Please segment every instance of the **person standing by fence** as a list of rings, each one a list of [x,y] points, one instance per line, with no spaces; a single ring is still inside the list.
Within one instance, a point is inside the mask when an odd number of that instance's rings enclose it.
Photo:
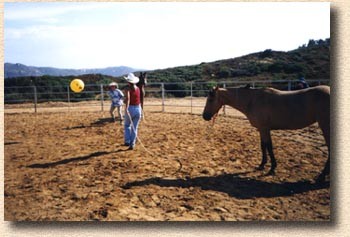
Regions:
[[[309,88],[309,86],[304,77],[301,76],[299,79],[297,86],[297,89],[302,89]]]
[[[124,145],[129,147],[129,151],[134,149],[137,137],[138,126],[141,118],[141,93],[140,88],[135,85],[139,82],[139,78],[134,75],[133,73],[129,73],[127,77],[124,77],[128,84],[127,88],[125,90],[125,111],[124,134]]]
[[[114,122],[116,121],[115,116],[115,110],[117,109],[118,111],[119,119],[122,124],[123,118],[122,111],[123,99],[124,95],[122,91],[118,89],[118,84],[114,82],[113,82],[109,84],[109,89],[108,94],[112,102],[111,105],[110,109],[110,113],[112,118],[113,123]]]

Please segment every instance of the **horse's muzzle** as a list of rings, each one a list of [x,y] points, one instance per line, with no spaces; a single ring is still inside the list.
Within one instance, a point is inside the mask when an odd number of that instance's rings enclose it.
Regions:
[[[203,113],[203,115],[202,115],[204,120],[209,121],[211,120],[212,116],[212,114],[208,113]]]

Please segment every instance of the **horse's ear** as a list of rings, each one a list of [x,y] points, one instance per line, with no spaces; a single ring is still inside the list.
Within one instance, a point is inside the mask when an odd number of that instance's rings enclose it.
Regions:
[[[209,92],[209,96],[215,96],[216,91],[216,87],[212,87],[211,91],[210,89]]]

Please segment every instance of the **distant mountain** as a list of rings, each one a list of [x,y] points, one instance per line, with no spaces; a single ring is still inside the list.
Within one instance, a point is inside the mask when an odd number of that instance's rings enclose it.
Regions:
[[[330,38],[325,39],[312,40],[296,49],[289,51],[274,51],[270,49],[234,58],[225,59],[212,62],[205,62],[195,65],[191,65],[147,71],[148,82],[196,82],[242,81],[279,80],[297,80],[302,76],[308,80],[315,79],[330,79],[330,54],[331,46]],[[12,80],[5,80],[5,86],[15,86],[16,84],[26,85],[30,85],[31,78],[24,78],[30,75],[39,77],[45,75],[56,77],[55,81],[62,80],[71,80],[69,76],[84,75],[84,80],[90,83],[104,83],[113,80],[122,80],[121,76],[131,72],[143,71],[143,70],[124,67],[112,67],[101,69],[79,69],[81,70],[49,68],[30,67],[20,64],[15,64],[5,63],[5,78],[22,77],[16,83]],[[104,75],[114,77],[113,79],[104,79]]]
[[[5,63],[4,70],[5,78],[23,77],[32,76],[41,76],[45,75],[54,76],[75,76],[89,74],[100,74],[112,76],[116,77],[121,76],[127,74],[131,72],[140,71],[140,69],[136,69],[124,66],[115,67],[111,67],[96,69],[64,69],[49,67],[41,67],[27,66],[23,64],[15,63],[17,64],[9,63]]]
[[[330,38],[323,40],[309,40],[309,43],[301,46],[294,50],[285,52],[268,49],[260,52],[253,53],[239,57],[220,60],[212,62],[204,62],[199,64],[147,71],[148,89],[154,88],[158,91],[160,82],[164,83],[164,88],[175,97],[182,97],[191,95],[187,92],[192,88],[195,92],[195,96],[206,96],[205,90],[215,85],[219,82],[255,82],[271,80],[273,88],[288,89],[277,81],[282,80],[289,80],[295,83],[302,75],[308,81],[310,85],[317,85],[317,82],[312,82],[311,79],[324,79],[331,80],[330,69],[330,49],[331,51]],[[8,88],[5,92],[5,102],[6,104],[10,96],[14,96],[17,100],[33,100],[32,95],[27,92],[29,86],[37,86],[39,91],[45,91],[49,88],[54,88],[55,92],[60,92],[65,93],[70,82],[75,77],[74,73],[79,74],[79,77],[86,85],[95,86],[99,91],[100,85],[107,85],[113,81],[119,83],[126,83],[121,76],[136,70],[124,67],[114,68],[78,70],[28,67],[20,64],[5,64],[5,74],[4,87]],[[42,93],[42,99],[61,99],[62,94],[58,93]],[[85,94],[78,94],[79,98],[87,98],[94,99],[95,93],[87,93]],[[33,75],[52,74],[48,75],[32,77],[22,75],[28,75],[29,71]],[[9,73],[15,71],[18,78],[8,78],[15,75]],[[53,72],[57,74],[67,74],[70,76],[54,76]],[[9,91],[15,91],[13,95],[9,95]],[[200,82],[191,84],[182,82]],[[26,98],[27,94],[32,97]],[[110,76],[111,74],[120,76]],[[154,95],[158,96],[157,91]]]

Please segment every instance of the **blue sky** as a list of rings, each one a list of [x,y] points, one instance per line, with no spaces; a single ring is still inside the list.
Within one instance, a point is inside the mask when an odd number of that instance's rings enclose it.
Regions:
[[[236,57],[268,49],[287,51],[307,43],[309,39],[324,39],[330,37],[330,3],[235,3],[231,2],[215,3],[178,3],[174,2],[162,3],[146,3],[128,2],[124,3],[100,2],[78,2],[54,3],[31,2],[25,3],[4,3],[4,44],[5,62],[20,63],[32,66],[47,66],[63,68],[97,68],[122,65],[143,69],[154,69],[195,64]]]

